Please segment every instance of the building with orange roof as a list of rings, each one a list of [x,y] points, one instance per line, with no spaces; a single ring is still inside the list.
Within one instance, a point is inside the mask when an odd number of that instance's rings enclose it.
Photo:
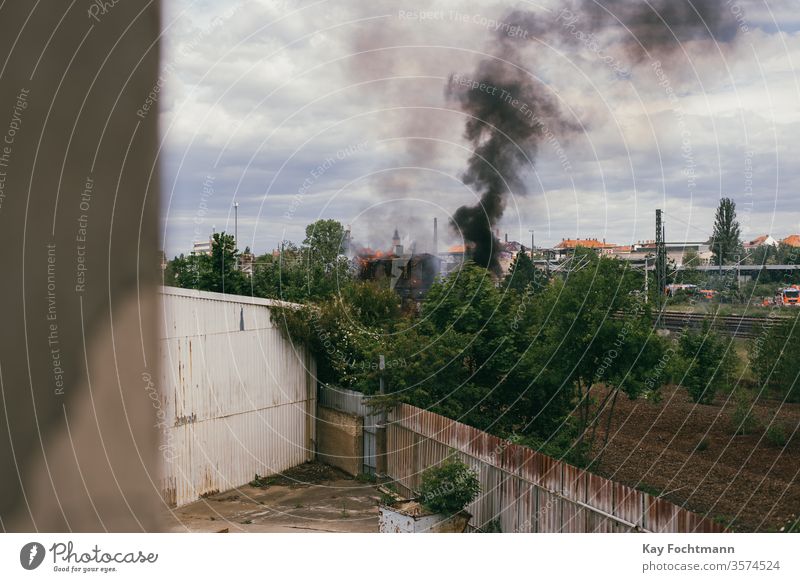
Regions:
[[[777,247],[779,243],[775,238],[768,234],[763,235],[759,236],[748,242],[744,244],[744,249],[751,249],[762,246],[770,246]]]
[[[782,244],[793,247],[800,247],[800,234],[794,234],[788,236],[781,241]]]
[[[602,252],[606,252],[618,245],[609,243],[604,240],[601,241],[595,238],[588,239],[563,239],[560,243],[556,244],[553,248],[557,257],[563,257],[573,254],[576,248],[586,248],[596,250]]]

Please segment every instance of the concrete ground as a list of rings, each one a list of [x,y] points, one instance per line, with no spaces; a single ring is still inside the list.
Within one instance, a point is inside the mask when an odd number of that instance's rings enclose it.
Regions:
[[[217,532],[226,530],[230,532],[272,532],[289,533],[312,532],[378,532],[378,516],[377,505],[380,495],[374,485],[349,478],[343,473],[333,470],[321,471],[322,479],[306,479],[307,470],[298,478],[293,478],[291,469],[282,475],[266,479],[260,488],[248,485],[210,496],[188,505],[165,512],[166,532]],[[318,464],[307,464],[300,467],[318,466]]]

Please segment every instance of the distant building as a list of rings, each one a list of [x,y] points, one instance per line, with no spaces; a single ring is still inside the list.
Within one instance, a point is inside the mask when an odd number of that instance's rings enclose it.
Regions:
[[[788,246],[795,247],[800,247],[800,234],[793,234],[785,238],[780,242]]]
[[[763,246],[768,246],[777,247],[779,244],[779,242],[769,234],[765,234],[758,237],[744,244],[744,249],[752,249]]]
[[[618,246],[614,244],[608,243],[604,240],[600,241],[594,237],[589,239],[564,239],[553,247],[555,258],[560,259],[572,255],[578,247],[596,250],[602,253],[609,253],[614,248]]]
[[[192,255],[212,255],[212,248],[213,240],[214,239],[210,238],[206,241],[195,241],[193,244]]]
[[[440,261],[440,272],[442,276],[444,276],[457,269],[464,263],[466,250],[465,245],[452,245],[445,251],[439,252],[438,254]]]
[[[238,269],[242,272],[247,275],[253,275],[253,269],[255,258],[255,254],[247,252],[242,252],[238,258]]]

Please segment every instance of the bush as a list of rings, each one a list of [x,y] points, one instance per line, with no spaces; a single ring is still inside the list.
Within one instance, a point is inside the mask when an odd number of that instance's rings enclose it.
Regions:
[[[750,344],[750,365],[760,385],[769,387],[790,402],[800,402],[800,380],[798,380],[798,367],[797,363],[800,359],[800,314],[795,313],[784,319],[768,318],[758,334]]]
[[[758,427],[758,420],[753,411],[753,399],[747,391],[739,389],[735,395],[735,408],[731,418],[734,434],[743,435],[751,433]]]
[[[782,424],[774,421],[767,429],[765,437],[769,444],[776,447],[783,447],[787,444],[788,440],[786,427]]]
[[[480,485],[476,472],[452,455],[438,466],[428,468],[422,474],[419,492],[421,503],[427,509],[435,513],[450,515],[457,513],[462,510],[477,497],[480,492]]]
[[[700,332],[688,330],[683,333],[678,342],[680,356],[684,372],[682,382],[686,388],[692,401],[701,404],[709,404],[713,401],[715,394],[729,382],[735,371],[735,350],[728,339],[715,332],[705,323]]]

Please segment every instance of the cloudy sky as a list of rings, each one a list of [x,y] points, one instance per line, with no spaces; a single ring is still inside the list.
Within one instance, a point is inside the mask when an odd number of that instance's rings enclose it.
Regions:
[[[526,243],[533,228],[538,245],[552,245],[563,238],[592,237],[622,244],[653,238],[655,208],[665,209],[668,240],[704,240],[709,234],[719,196],[734,197],[746,239],[768,232],[779,238],[800,230],[800,144],[800,78],[800,15],[794,1],[714,1],[727,28],[722,36],[680,34],[666,53],[634,56],[629,49],[638,32],[611,24],[600,26],[586,13],[569,20],[557,2],[376,1],[284,0],[173,0],[165,3],[162,90],[159,100],[163,139],[163,245],[169,256],[190,250],[193,241],[207,239],[212,229],[234,231],[233,202],[238,202],[239,246],[265,253],[284,239],[302,241],[305,225],[319,218],[333,218],[351,226],[355,240],[374,247],[387,247],[394,227],[421,249],[431,244],[433,216],[439,218],[441,241],[459,242],[446,223],[458,206],[475,203],[478,194],[461,179],[474,146],[464,138],[465,114],[447,92],[453,74],[472,80],[480,62],[497,58],[498,35],[513,35],[518,54],[511,66],[523,70],[559,109],[559,118],[573,129],[540,140],[535,158],[519,171],[523,187],[513,189],[497,230]],[[515,8],[531,16],[537,25],[513,31]]]

